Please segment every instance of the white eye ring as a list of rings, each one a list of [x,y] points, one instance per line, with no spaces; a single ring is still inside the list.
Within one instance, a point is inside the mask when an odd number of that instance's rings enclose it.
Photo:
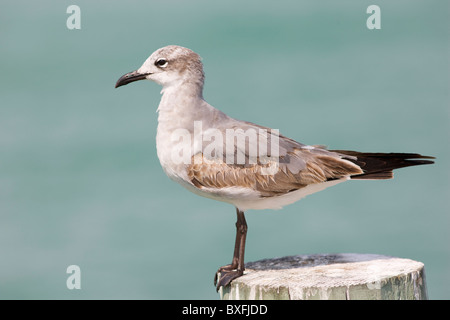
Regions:
[[[167,60],[163,58],[160,58],[155,61],[155,65],[158,67],[162,67],[163,68],[167,66],[168,65],[168,61]]]

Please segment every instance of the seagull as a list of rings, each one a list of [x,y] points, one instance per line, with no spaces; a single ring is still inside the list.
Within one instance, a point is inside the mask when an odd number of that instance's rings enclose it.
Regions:
[[[156,139],[158,159],[167,176],[190,191],[201,196],[232,204],[237,209],[236,234],[233,258],[230,264],[220,267],[215,274],[214,281],[217,290],[244,274],[245,266],[244,262],[245,244],[248,229],[244,213],[248,210],[269,209],[277,209],[295,202],[306,196],[342,182],[350,180],[379,180],[393,178],[393,169],[417,165],[432,164],[434,157],[425,156],[415,153],[372,153],[343,150],[328,150],[324,146],[303,144],[280,134],[278,130],[235,119],[208,104],[203,97],[204,73],[200,56],[190,49],[174,45],[170,45],[159,49],[152,53],[139,69],[122,75],[115,84],[115,88],[140,80],[152,80],[163,87],[161,100],[157,110],[159,113]]]

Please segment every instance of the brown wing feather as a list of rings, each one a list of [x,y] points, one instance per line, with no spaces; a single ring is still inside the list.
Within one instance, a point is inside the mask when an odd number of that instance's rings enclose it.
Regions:
[[[266,164],[240,165],[227,164],[222,162],[217,162],[204,161],[203,155],[199,154],[195,155],[187,169],[188,176],[191,181],[196,187],[201,188],[205,187],[209,188],[242,187],[250,188],[261,193],[261,197],[267,197],[274,196],[297,190],[311,184],[320,183],[330,180],[339,179],[343,177],[363,173],[361,169],[353,163],[335,156],[321,154],[317,155],[313,154],[310,150],[295,150],[289,153],[289,157],[290,161],[306,161],[306,166],[298,172],[292,172],[289,168],[289,163],[280,161],[278,169],[274,175],[263,175],[261,169],[269,167],[270,163]],[[194,157],[201,157],[201,161],[194,159]]]

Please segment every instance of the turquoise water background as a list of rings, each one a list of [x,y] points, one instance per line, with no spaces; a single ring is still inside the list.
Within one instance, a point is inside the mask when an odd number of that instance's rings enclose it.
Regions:
[[[162,171],[156,154],[155,139],[160,86],[144,81],[114,90],[115,81],[124,73],[137,69],[154,50],[173,43],[190,48],[202,55],[206,76],[204,96],[209,103],[234,117],[279,129],[282,134],[307,144],[322,144],[334,149],[386,152],[415,152],[438,157],[435,165],[396,170],[395,180],[348,182],[315,194],[279,211],[250,211],[246,214],[249,227],[246,252],[246,261],[297,254],[358,252],[390,255],[424,262],[429,295],[433,299],[450,299],[450,228],[449,146],[450,130],[449,101],[450,69],[448,1],[234,1],[23,1],[2,0],[0,11],[0,299],[218,299],[212,280],[217,267],[230,262],[234,243],[235,210],[232,206],[196,196],[170,181]],[[381,7],[381,30],[368,30],[366,8],[373,3]],[[66,287],[67,267],[74,264],[81,268],[81,290],[70,290]],[[81,30],[68,30],[66,7],[74,4],[81,8]]]

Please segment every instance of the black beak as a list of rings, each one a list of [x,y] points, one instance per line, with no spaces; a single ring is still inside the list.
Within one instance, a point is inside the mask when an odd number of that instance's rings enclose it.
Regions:
[[[118,79],[115,85],[115,88],[122,86],[135,81],[146,79],[147,76],[151,74],[152,73],[138,73],[137,69],[136,71],[130,72],[124,75]]]

